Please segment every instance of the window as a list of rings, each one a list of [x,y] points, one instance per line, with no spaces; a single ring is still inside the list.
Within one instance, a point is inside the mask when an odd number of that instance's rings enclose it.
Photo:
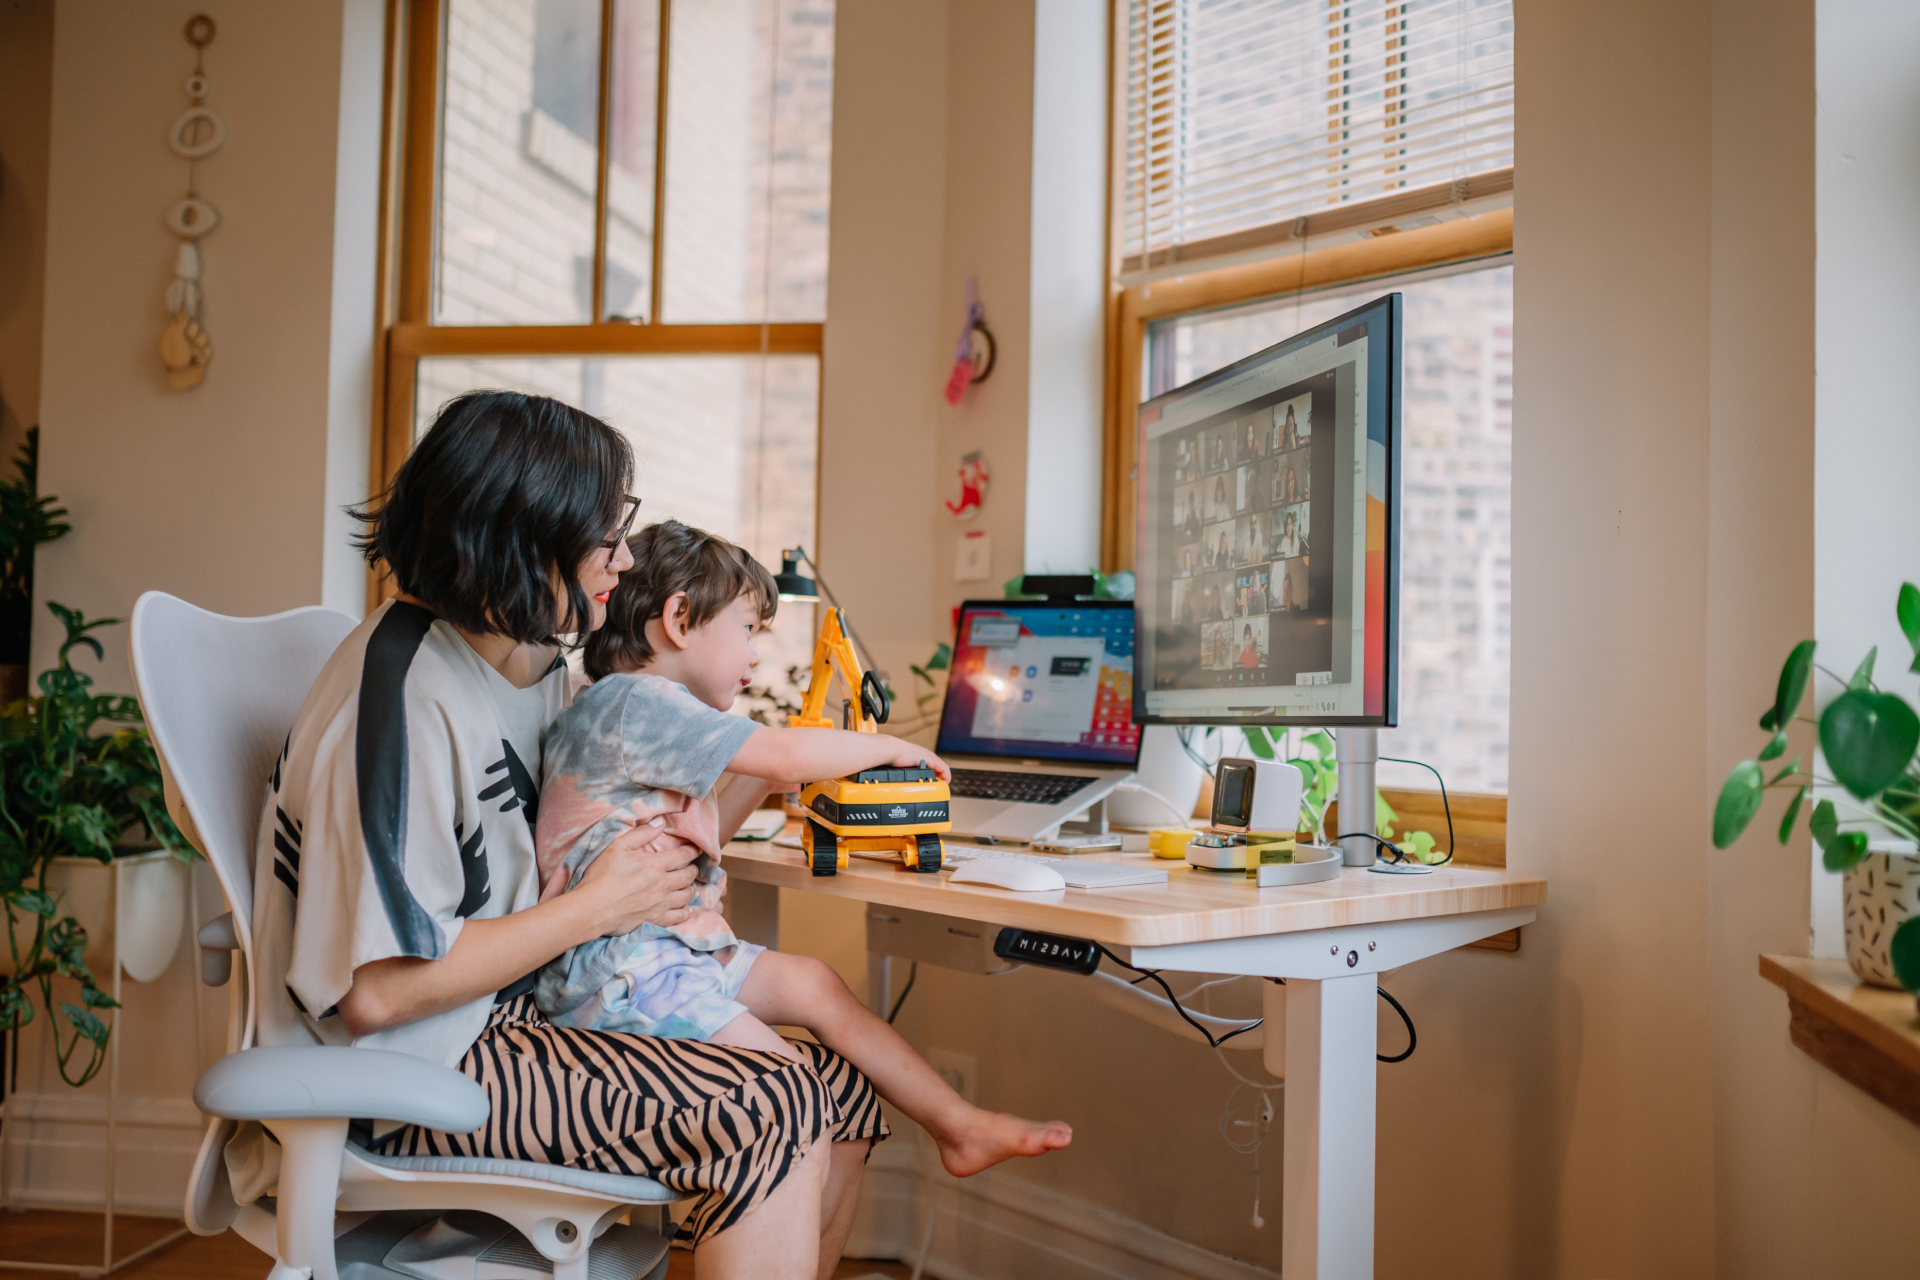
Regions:
[[[1128,275],[1143,278],[1162,268],[1246,252],[1333,229],[1384,223],[1399,229],[1429,225],[1446,209],[1511,188],[1513,75],[1512,0],[1130,0],[1125,75],[1125,164],[1118,235]]]
[[[1512,266],[1500,265],[1294,297],[1159,321],[1148,326],[1150,395],[1174,388],[1363,303],[1392,287],[1405,297],[1401,567],[1400,728],[1381,732],[1381,753],[1430,762],[1461,792],[1506,792],[1510,650],[1512,366]],[[1426,771],[1391,763],[1381,765],[1382,786],[1432,787]]]
[[[376,484],[383,485],[445,400],[465,390],[499,386],[550,394],[605,417],[633,442],[644,519],[677,518],[723,533],[773,565],[781,547],[814,542],[819,362],[824,321],[834,0],[413,0],[398,7],[390,112],[397,163],[388,182],[390,269],[382,293],[386,346]],[[784,608],[763,670],[776,675],[811,646],[811,609]]]
[[[1110,401],[1103,556],[1110,568],[1132,567],[1135,415],[1138,403],[1396,288],[1406,295],[1400,727],[1382,734],[1382,752],[1436,764],[1453,790],[1503,794],[1507,788],[1512,393],[1513,7],[1510,0],[1128,0],[1126,30],[1116,49]],[[1382,785],[1431,789],[1426,771],[1383,764]],[[1504,825],[1504,800],[1489,800],[1488,815]]]

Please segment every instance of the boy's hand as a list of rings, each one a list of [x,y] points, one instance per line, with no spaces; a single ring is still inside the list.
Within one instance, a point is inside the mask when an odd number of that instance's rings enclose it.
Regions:
[[[951,769],[945,761],[928,749],[916,746],[903,740],[894,739],[901,750],[887,766],[896,769],[927,767],[934,769],[942,781],[951,781]]]

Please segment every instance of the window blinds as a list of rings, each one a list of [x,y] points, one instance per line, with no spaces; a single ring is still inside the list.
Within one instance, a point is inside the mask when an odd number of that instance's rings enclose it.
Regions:
[[[1510,189],[1513,145],[1513,0],[1128,0],[1125,161],[1121,252],[1128,275],[1295,238],[1333,209],[1455,203],[1490,189],[1489,174]]]

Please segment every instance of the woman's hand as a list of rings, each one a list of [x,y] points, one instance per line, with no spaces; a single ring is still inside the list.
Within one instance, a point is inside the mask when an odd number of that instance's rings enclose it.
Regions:
[[[653,847],[665,820],[659,819],[634,827],[606,847],[592,863],[572,893],[589,897],[593,903],[591,938],[629,933],[645,922],[669,928],[686,920],[697,870],[693,864],[702,850],[687,842],[667,848]]]

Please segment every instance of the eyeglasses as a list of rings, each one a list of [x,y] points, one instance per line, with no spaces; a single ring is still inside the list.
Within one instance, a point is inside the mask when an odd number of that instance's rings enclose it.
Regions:
[[[636,518],[641,500],[631,495],[626,495],[623,500],[622,517],[616,534],[601,544],[604,549],[615,549],[626,539]]]

